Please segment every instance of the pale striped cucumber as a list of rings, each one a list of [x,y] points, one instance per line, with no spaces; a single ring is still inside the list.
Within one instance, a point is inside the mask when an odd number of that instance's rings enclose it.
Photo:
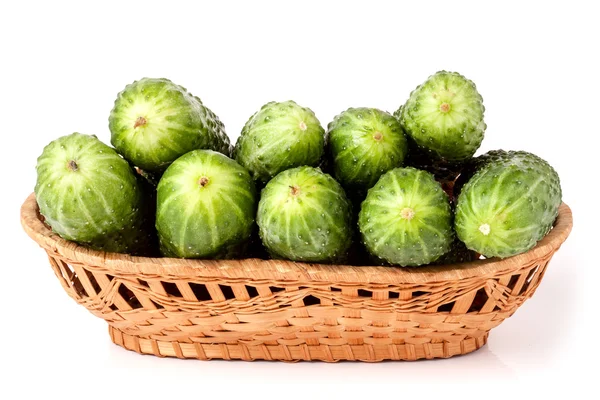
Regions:
[[[402,166],[407,153],[407,142],[399,122],[389,113],[373,108],[351,108],[336,116],[328,126],[329,149],[332,157],[335,177],[348,191],[359,191],[364,192],[374,185],[382,174],[391,169]]]
[[[168,165],[187,152],[197,149],[211,149],[230,156],[231,146],[222,123],[212,111],[202,104],[200,99],[192,95],[184,88],[166,79],[143,78],[128,85],[119,93],[109,117],[109,126],[111,133],[111,142],[118,152],[133,164],[148,172],[162,172]]]
[[[533,154],[522,151],[493,151],[479,158],[473,163],[478,169],[462,188],[458,199],[455,222],[455,229],[458,236],[469,248],[488,257],[506,257],[521,253],[531,248],[548,233],[558,214],[558,208],[561,203],[562,193],[558,174],[547,162]]]
[[[351,206],[340,184],[328,175],[315,168],[305,166],[284,171],[271,180],[262,191],[257,214],[257,220],[261,240],[272,256],[296,261],[317,262],[332,262],[344,259],[352,239],[351,216]]]
[[[171,164],[162,176],[157,189],[157,205],[156,226],[159,236],[161,252],[166,256],[186,258],[232,258],[240,255],[251,236],[256,208],[257,198],[254,183],[248,172],[235,161],[220,153],[208,150],[195,150],[184,155]]]
[[[292,101],[272,102],[266,104],[247,121],[236,144],[234,151],[234,157],[241,165],[248,169],[255,180],[263,184],[284,170],[305,165],[317,167],[321,161],[324,152],[325,132],[315,115],[309,108],[303,107]]]
[[[452,230],[452,216],[449,200],[439,183],[435,181],[433,175],[427,172],[408,167],[394,169],[384,174],[368,192],[366,199],[362,203],[358,222],[363,241],[370,253],[390,263],[405,266],[417,266],[427,264],[436,260],[449,251],[454,236]]]
[[[40,212],[52,229],[62,237],[96,249],[114,252],[133,253],[144,253],[152,232],[147,229],[145,196],[131,166],[111,148],[103,143],[95,137],[78,133],[74,133],[55,140],[45,147],[37,163],[37,180],[35,191]]]
[[[474,83],[463,76],[454,72],[440,71],[430,77],[413,91],[405,104],[398,109],[394,115],[398,118],[405,132],[418,147],[432,158],[442,159],[450,161],[459,161],[467,159],[472,156],[480,146],[484,136],[485,129],[483,100]]]

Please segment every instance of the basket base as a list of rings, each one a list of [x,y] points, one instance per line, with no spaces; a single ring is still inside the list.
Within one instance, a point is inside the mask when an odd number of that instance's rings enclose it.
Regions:
[[[324,361],[328,362],[345,361],[356,361],[375,362],[387,360],[404,360],[411,361],[421,359],[448,358],[457,355],[463,355],[475,351],[487,343],[489,331],[477,338],[467,338],[453,342],[431,343],[426,339],[428,343],[382,344],[368,344],[352,345],[348,344],[334,345],[308,345],[304,344],[296,345],[254,345],[250,346],[240,342],[210,344],[210,343],[163,341],[153,339],[143,338],[125,333],[120,330],[109,325],[109,333],[114,343],[128,350],[134,351],[140,354],[147,354],[162,357],[175,357],[184,359],[191,358],[203,360],[217,359],[250,361],[257,360],[284,361],[292,362],[299,361]]]

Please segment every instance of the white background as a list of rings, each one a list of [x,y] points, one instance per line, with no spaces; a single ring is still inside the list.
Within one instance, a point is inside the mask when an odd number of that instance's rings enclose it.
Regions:
[[[96,2],[2,2],[0,6],[0,99],[1,227],[0,398],[24,398],[30,395],[82,399],[100,397],[220,398],[249,397],[355,397],[424,398],[437,393],[447,398],[521,398],[533,391],[540,398],[558,391],[573,392],[597,383],[597,309],[598,267],[593,251],[598,248],[598,117],[600,108],[599,13],[592,2],[542,2],[382,2],[373,0],[358,2],[274,2],[270,3]],[[411,90],[439,69],[456,70],[476,82],[485,104],[488,129],[480,152],[498,148],[531,150],[549,161],[561,175],[565,201],[574,209],[574,232],[555,257],[536,295],[511,318],[491,333],[489,344],[472,355],[440,361],[358,364],[236,362],[160,359],[128,352],[110,343],[106,325],[67,297],[54,276],[41,249],[24,234],[19,223],[19,205],[34,188],[36,158],[49,141],[75,131],[95,135],[109,143],[108,115],[116,95],[127,84],[142,77],[167,77],[199,96],[224,122],[233,141],[249,116],[267,101],[292,99],[313,109],[323,125],[349,106],[377,107],[392,112],[406,100]],[[250,384],[285,384],[281,389],[254,391]],[[306,387],[312,384],[333,386],[316,389]]]

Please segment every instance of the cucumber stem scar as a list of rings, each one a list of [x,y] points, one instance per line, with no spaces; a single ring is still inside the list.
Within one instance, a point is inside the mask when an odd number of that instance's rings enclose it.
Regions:
[[[74,172],[78,170],[78,166],[76,162],[74,160],[70,160],[67,164],[67,168]]]
[[[442,103],[440,106],[440,111],[445,113],[449,111],[450,109],[450,105],[447,103]]]
[[[373,136],[373,139],[377,141],[379,141],[383,138],[383,134],[380,132],[375,132]]]
[[[292,195],[292,196],[296,196],[300,193],[300,189],[299,187],[294,185],[295,186],[290,186],[290,191]]]
[[[209,178],[205,176],[203,176],[198,180],[198,184],[202,187],[205,187],[209,182]]]
[[[305,131],[306,131],[307,127],[306,123],[303,121],[301,121],[299,125],[300,130]]]
[[[480,224],[479,230],[482,234],[486,236],[489,235],[491,229],[489,224],[482,224],[481,226]]]
[[[405,207],[407,208],[403,208],[400,212],[400,214],[403,219],[410,220],[414,218],[415,214],[414,210],[411,208]]]
[[[141,116],[137,118],[134,124],[134,129],[140,126],[142,126],[146,125],[147,122],[145,118]]]

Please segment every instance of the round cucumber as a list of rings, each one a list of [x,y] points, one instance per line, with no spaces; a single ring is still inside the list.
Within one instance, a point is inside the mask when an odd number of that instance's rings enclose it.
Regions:
[[[483,101],[473,82],[461,75],[453,72],[441,71],[427,78],[429,79],[414,90],[407,101],[395,114],[407,134],[415,144],[433,158],[438,158],[450,161],[460,161],[472,157],[481,144],[486,126],[484,119],[484,110]]]
[[[187,152],[197,149],[211,149],[230,156],[231,146],[221,121],[211,110],[204,106],[199,98],[193,96],[184,88],[166,79],[144,78],[126,86],[124,90],[119,93],[109,117],[109,126],[111,133],[111,142],[118,152],[136,166],[148,172],[163,172],[168,165]]]
[[[258,209],[257,220],[260,229],[259,233],[264,245],[273,256],[297,261],[316,262],[332,262],[344,259],[352,240],[351,217],[351,206],[341,186],[330,176],[321,172],[318,168],[304,166],[284,171],[271,180],[262,191]]]
[[[324,152],[325,132],[315,115],[310,109],[300,106],[292,101],[280,102],[273,102],[266,104],[255,114],[251,117],[244,127],[234,149],[234,158],[243,166],[248,169],[255,180],[263,184],[284,170],[304,165],[313,166],[318,166],[321,161]]]
[[[157,190],[157,205],[156,226],[160,242],[161,252],[166,256],[185,258],[229,258],[239,256],[250,238],[253,226],[257,200],[255,186],[248,172],[235,161],[220,153],[208,150],[195,150],[184,155],[171,164],[161,177]]]
[[[390,114],[374,108],[350,108],[337,116],[328,126],[329,149],[333,161],[335,178],[349,191],[366,191],[375,184],[381,175],[391,169],[402,166],[407,153],[407,142],[399,122]]]
[[[430,263],[449,251],[454,236],[452,230],[452,215],[448,197],[430,173],[412,168],[397,168],[385,173],[370,190],[361,206],[358,222],[363,241],[370,253],[390,263],[405,266],[417,266]]]
[[[460,191],[456,210],[455,229],[458,236],[469,248],[487,257],[507,257],[527,251],[549,232],[558,214],[558,209],[561,203],[562,193],[558,174],[547,162],[533,154],[522,151],[494,151],[478,158],[473,164],[477,169]]]
[[[147,231],[146,199],[134,172],[127,162],[112,149],[93,136],[76,133],[54,140],[45,147],[37,162],[37,181],[35,187],[36,199],[47,224],[62,237],[99,250],[115,252],[139,254],[144,252],[152,232]]]

